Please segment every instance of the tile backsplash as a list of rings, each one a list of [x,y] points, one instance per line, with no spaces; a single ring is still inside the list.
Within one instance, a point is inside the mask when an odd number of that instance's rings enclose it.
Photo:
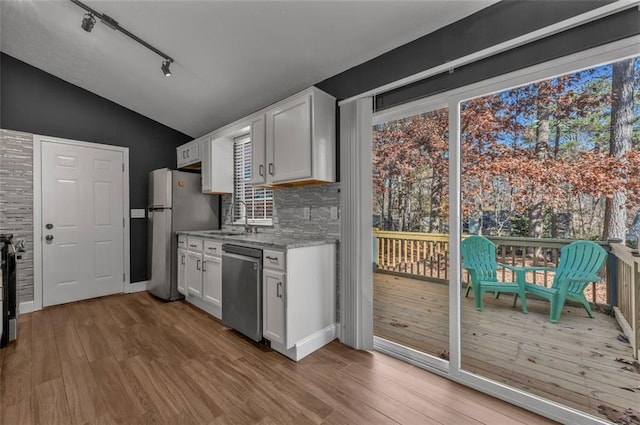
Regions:
[[[302,237],[325,237],[339,240],[340,236],[340,183],[329,183],[327,184],[286,188],[276,188],[273,192],[274,199],[273,226],[267,227],[260,227],[259,231],[286,235],[293,234]],[[231,195],[222,195],[223,212],[221,216],[225,217],[223,228],[232,229],[231,203],[232,199]],[[333,206],[339,214],[333,220],[331,217],[331,210]],[[309,208],[309,217],[305,218],[305,208]]]

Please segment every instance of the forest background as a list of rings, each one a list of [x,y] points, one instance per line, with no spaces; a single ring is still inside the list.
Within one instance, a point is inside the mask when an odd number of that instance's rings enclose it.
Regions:
[[[640,58],[631,58],[619,62],[569,74],[466,101],[461,104],[461,176],[463,229],[465,233],[493,235],[605,240],[613,238],[625,239],[637,247],[640,223]],[[448,233],[448,109],[442,109],[375,126],[373,147],[374,227],[384,230]]]

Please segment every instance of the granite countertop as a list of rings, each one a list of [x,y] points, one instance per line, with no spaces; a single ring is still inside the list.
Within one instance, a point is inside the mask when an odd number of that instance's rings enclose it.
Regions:
[[[251,246],[261,248],[271,248],[288,249],[337,243],[335,239],[329,238],[277,234],[271,233],[252,233],[248,234],[237,232],[232,232],[220,230],[194,230],[190,231],[178,231],[177,234],[198,237],[246,246]]]

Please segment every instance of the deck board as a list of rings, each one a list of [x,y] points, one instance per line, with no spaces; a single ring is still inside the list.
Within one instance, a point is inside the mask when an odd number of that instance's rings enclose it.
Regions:
[[[476,311],[472,293],[468,298],[462,297],[462,368],[468,371],[512,386],[600,417],[597,406],[604,405],[620,410],[640,407],[640,374],[624,369],[625,364],[618,362],[617,358],[632,359],[631,346],[616,339],[621,332],[615,319],[595,310],[595,319],[590,319],[582,308],[566,305],[558,325],[548,321],[549,305],[546,301],[527,299],[529,314],[522,314],[519,301],[515,309],[511,308],[512,296],[505,294],[495,300],[491,294],[485,294],[483,312]],[[383,273],[374,273],[374,334],[381,337],[438,357],[448,350],[449,329],[448,316],[448,285]]]

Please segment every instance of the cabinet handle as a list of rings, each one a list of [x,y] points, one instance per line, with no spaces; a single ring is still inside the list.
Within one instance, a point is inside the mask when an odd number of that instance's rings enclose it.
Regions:
[[[197,260],[196,268],[197,270],[201,270],[200,265],[201,260]]]
[[[193,248],[196,248],[198,246],[194,244],[190,244],[189,246]]]
[[[187,158],[190,158],[190,149],[186,149],[186,152]]]
[[[269,166],[269,174],[274,175],[274,167],[273,163],[269,163],[268,168]]]
[[[276,257],[266,256],[265,258],[272,261],[276,261],[279,259]]]
[[[276,288],[276,294],[277,298],[282,298],[282,294],[281,290],[282,286],[282,282],[278,282]]]
[[[184,149],[182,152],[182,158],[185,159],[186,159],[186,152]]]
[[[185,265],[185,255],[182,255],[181,258],[181,264],[184,265]]]
[[[259,166],[259,174],[260,176],[264,176],[264,165],[262,164],[260,165]]]
[[[206,272],[206,263],[208,262],[204,261],[202,263],[202,271],[205,272]]]
[[[215,247],[208,247],[208,250],[216,251],[218,249]]]

